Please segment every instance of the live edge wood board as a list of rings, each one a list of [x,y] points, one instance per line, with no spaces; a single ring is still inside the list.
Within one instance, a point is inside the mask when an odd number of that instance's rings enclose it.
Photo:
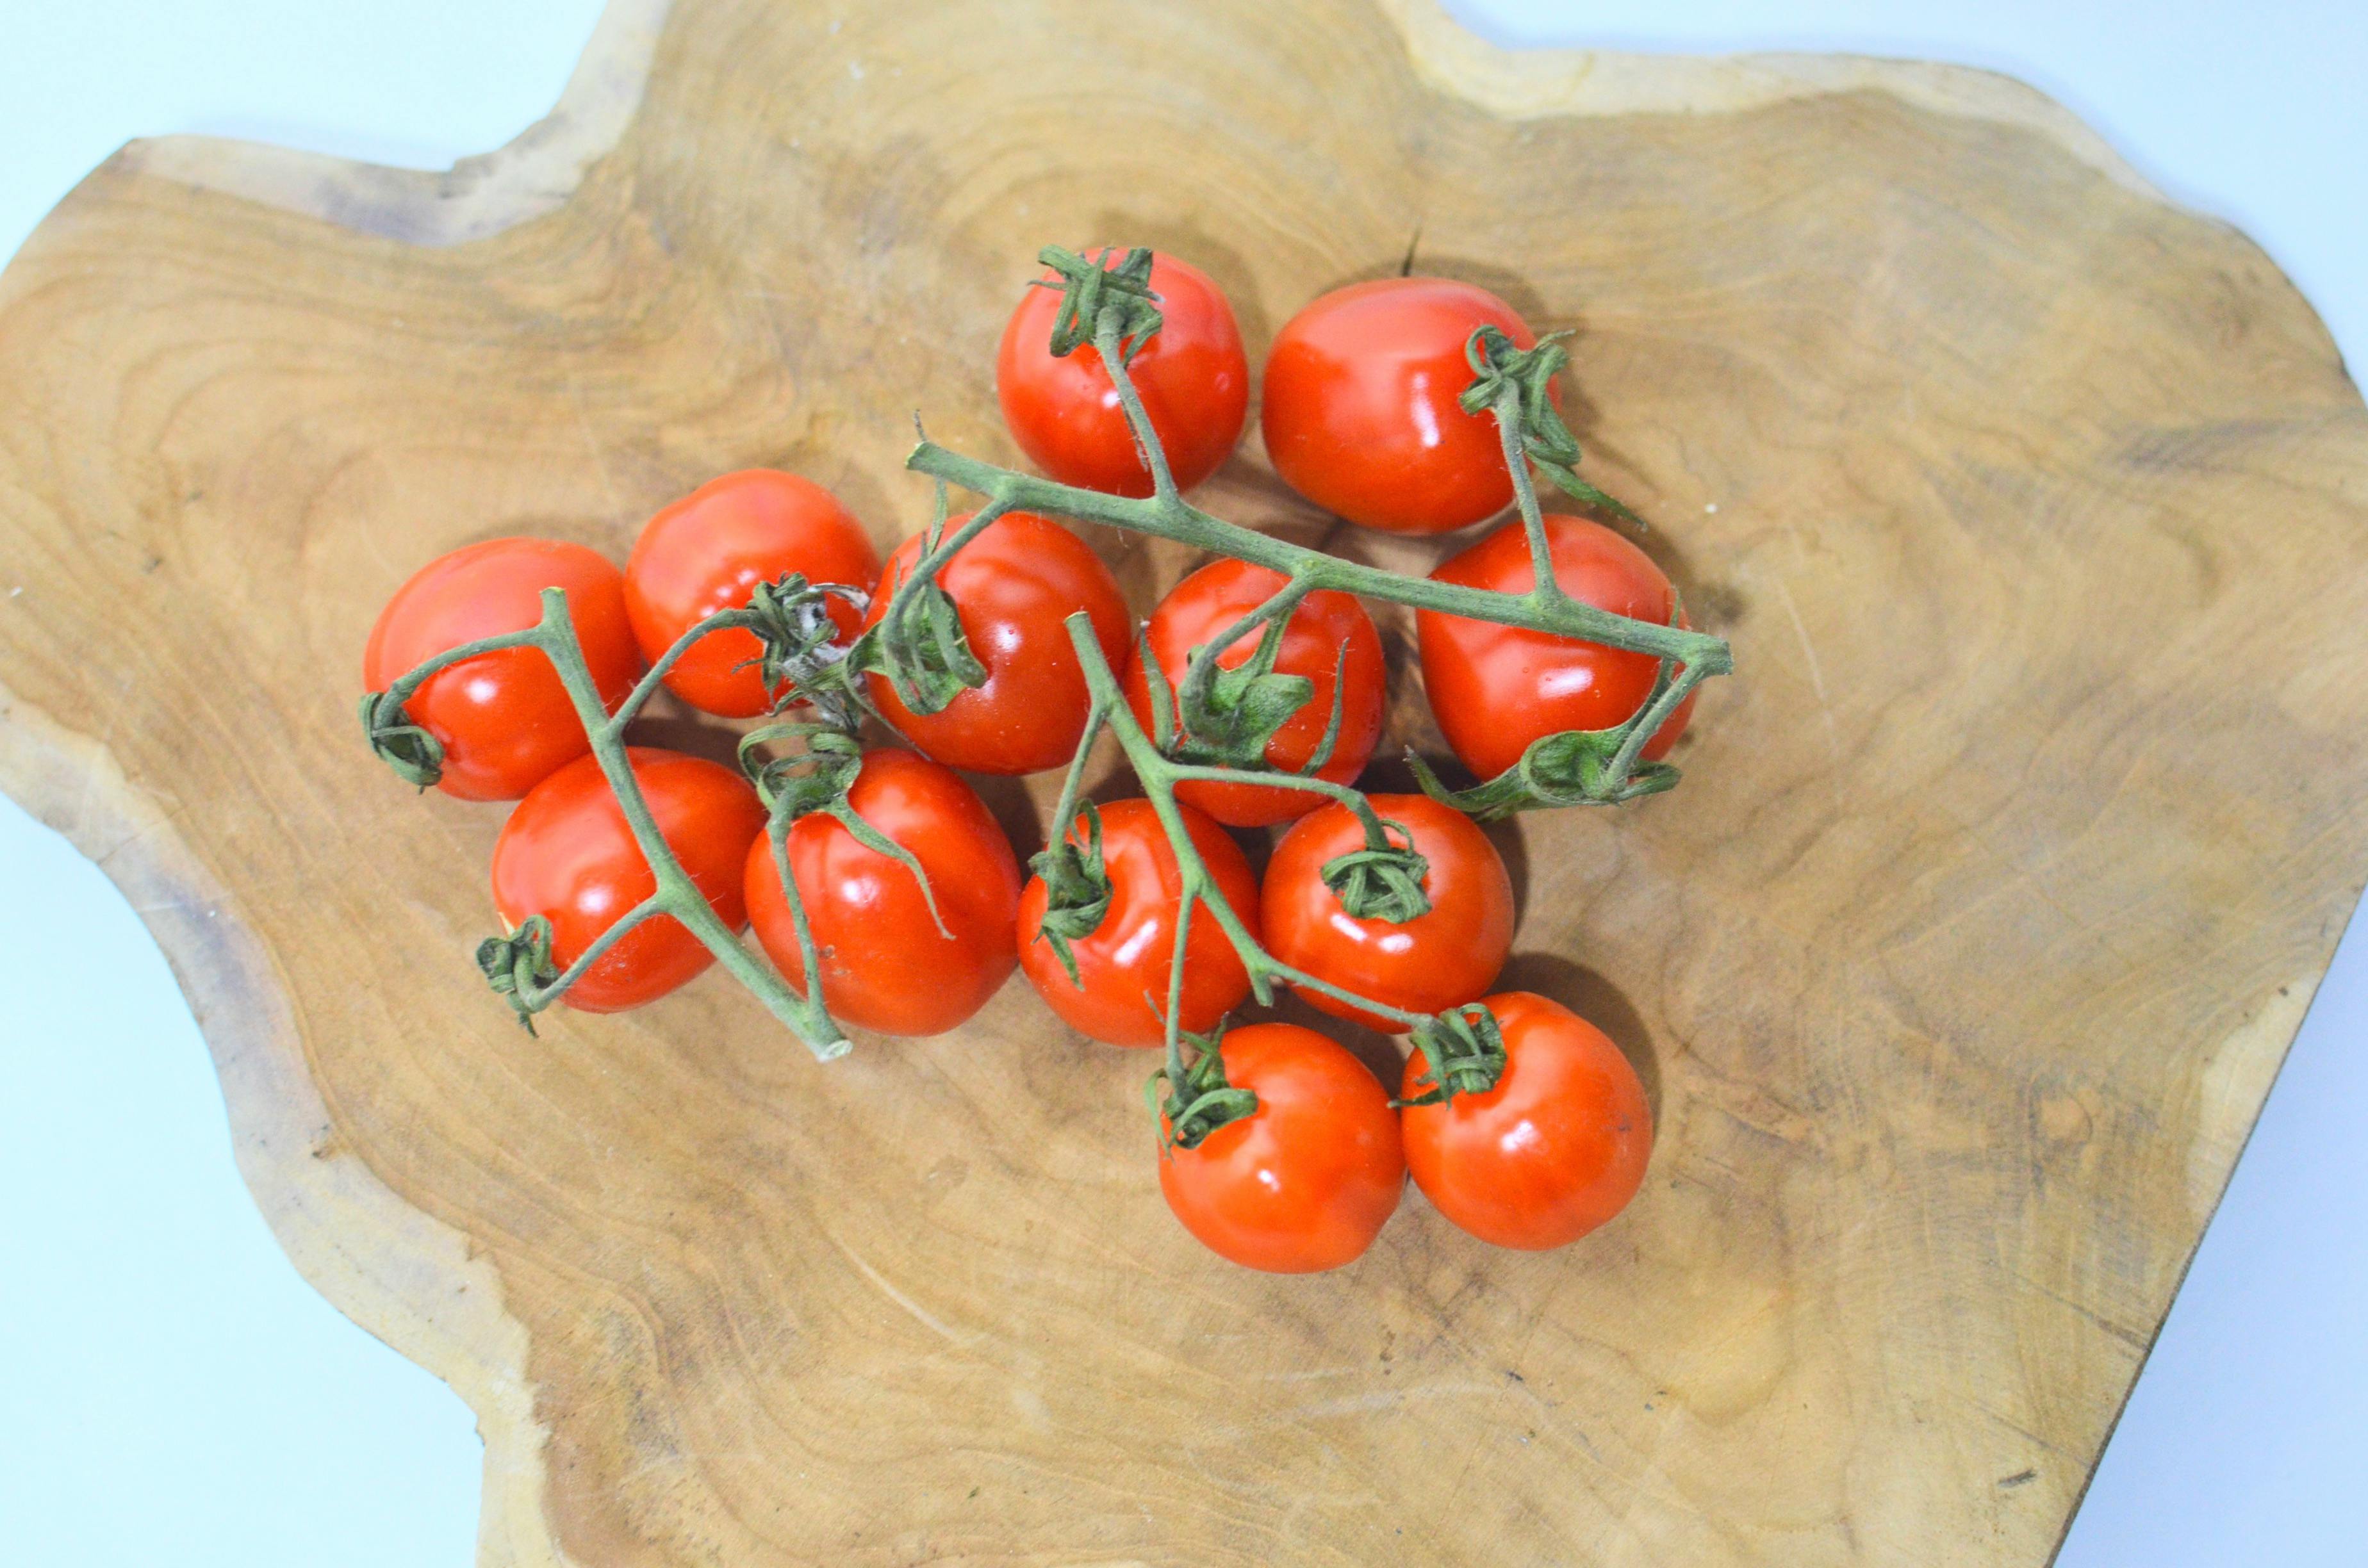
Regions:
[[[2062,110],[2005,79],[1909,63],[1496,52],[1416,1],[620,3],[557,112],[507,150],[429,176],[188,139],[128,146],[49,218],[0,282],[0,783],[108,868],[171,958],[219,1062],[245,1175],[297,1266],[354,1318],[454,1384],[484,1422],[484,1564],[2039,1565],[2052,1554],[2368,871],[2368,417],[2313,312],[2243,236],[2166,202]],[[1595,477],[1639,506],[1699,621],[1733,637],[1739,673],[1705,695],[1675,795],[1505,833],[1526,897],[1512,977],[1596,1016],[1640,1061],[1661,1129],[1645,1193],[1605,1233],[1547,1256],[1486,1250],[1414,1199],[1364,1261],[1330,1277],[1269,1279],[1204,1255],[1164,1211],[1137,1087],[1148,1061],[1071,1038],[1018,982],[965,1030],[821,1066],[721,977],[636,1015],[516,1028],[470,964],[500,811],[414,797],[367,755],[352,718],[361,643],[377,605],[419,562],[465,540],[530,530],[621,551],[657,504],[734,465],[788,465],[837,488],[885,542],[926,517],[928,488],[899,472],[916,408],[949,444],[1009,460],[989,389],[990,346],[1039,244],[1144,240],[1194,257],[1230,290],[1256,351],[1315,292],[1406,265],[1496,287],[1540,324],[1577,328],[1574,405]],[[1434,554],[1329,526],[1278,487],[1253,444],[1205,493],[1214,510],[1405,567]],[[1190,562],[1098,533],[1140,608]],[[1049,801],[1043,780],[994,797],[1026,848]],[[1435,745],[1401,657],[1396,733]]]

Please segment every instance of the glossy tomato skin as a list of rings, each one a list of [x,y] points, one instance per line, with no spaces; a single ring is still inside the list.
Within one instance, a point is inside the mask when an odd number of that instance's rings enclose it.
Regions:
[[[1089,343],[1057,359],[1049,346],[1062,298],[1057,290],[1026,289],[1007,326],[997,356],[996,388],[1007,425],[1028,457],[1053,478],[1074,485],[1137,497],[1151,495],[1154,486],[1099,354]],[[1247,415],[1249,378],[1243,342],[1230,305],[1213,281],[1190,263],[1155,254],[1151,278],[1164,323],[1127,367],[1180,489],[1190,489],[1218,470],[1238,443]]]
[[[989,774],[1019,775],[1067,764],[1083,732],[1089,703],[1087,687],[1063,621],[1080,608],[1087,612],[1102,650],[1114,668],[1122,666],[1132,622],[1121,591],[1107,566],[1087,543],[1060,525],[1032,514],[1014,511],[995,520],[945,564],[937,580],[954,601],[970,648],[988,672],[985,685],[962,692],[939,713],[916,715],[898,699],[889,679],[875,671],[870,677],[870,694],[888,722],[925,754],[951,767]],[[916,534],[894,552],[876,589],[865,627],[877,623],[905,575],[923,558],[924,535]],[[954,517],[947,525],[949,533],[967,518]]]
[[[1235,1264],[1274,1273],[1308,1273],[1343,1267],[1363,1254],[1401,1200],[1405,1174],[1400,1129],[1386,1093],[1363,1064],[1340,1045],[1318,1032],[1291,1024],[1263,1023],[1229,1030],[1220,1049],[1228,1082],[1258,1095],[1258,1110],[1213,1131],[1194,1148],[1164,1148],[1159,1167],[1163,1195],[1184,1227],[1212,1250]]]
[[[1419,657],[1430,706],[1449,743],[1468,768],[1486,779],[1513,766],[1535,740],[1565,731],[1610,729],[1633,716],[1650,696],[1659,662],[1648,654],[1425,610],[1417,615]],[[1613,613],[1667,624],[1677,603],[1667,576],[1639,547],[1610,528],[1580,517],[1551,514],[1545,519],[1555,579],[1570,597]],[[1497,529],[1442,563],[1431,574],[1438,581],[1515,594],[1527,593],[1536,583],[1523,529],[1517,522]],[[1667,755],[1690,722],[1696,697],[1690,694],[1642,750],[1645,760]]]
[[[1470,283],[1411,276],[1352,284],[1319,297],[1288,322],[1269,350],[1263,381],[1262,427],[1269,460],[1286,483],[1315,504],[1360,525],[1406,534],[1442,534],[1483,521],[1513,503],[1512,482],[1493,417],[1464,414],[1457,401],[1474,378],[1466,357],[1466,342],[1482,325],[1496,325],[1523,350],[1534,346],[1534,335],[1517,312],[1496,296]]]
[[[1276,846],[1261,892],[1267,950],[1282,961],[1366,997],[1418,1013],[1432,1014],[1478,999],[1495,981],[1509,951],[1516,914],[1509,877],[1495,847],[1468,816],[1420,795],[1374,795],[1371,802],[1378,816],[1405,829],[1429,865],[1424,888],[1433,905],[1428,913],[1404,924],[1350,916],[1320,875],[1325,863],[1365,846],[1362,829],[1347,808],[1330,802],[1295,824]],[[1304,987],[1300,994],[1316,1008],[1386,1032],[1401,1032],[1407,1027]],[[1393,844],[1406,842],[1394,831]]]
[[[516,808],[497,841],[491,866],[494,900],[507,927],[540,914],[552,921],[554,959],[563,970],[616,921],[655,891],[655,881],[595,758],[588,756],[552,773]],[[734,931],[747,925],[742,876],[750,842],[763,832],[766,815],[752,787],[738,773],[710,761],[656,748],[632,747],[629,752],[633,772],[666,841],[722,921]],[[568,1006],[602,1014],[638,1006],[675,989],[710,966],[713,954],[672,916],[659,916],[628,932],[564,994]]]
[[[930,881],[942,934],[911,870],[860,843],[839,821],[815,812],[791,825],[786,850],[822,960],[825,1005],[840,1022],[889,1035],[925,1036],[945,1032],[970,1018],[1008,979],[1017,961],[1014,927],[1022,878],[1007,837],[976,793],[951,770],[908,751],[880,748],[867,753],[847,800],[858,816],[914,856]],[[746,854],[746,884],[750,920],[767,953],[793,988],[807,993],[803,958],[768,834],[760,834]]]
[[[429,658],[472,641],[533,627],[541,618],[541,592],[552,585],[566,590],[570,615],[602,699],[611,710],[628,695],[643,668],[625,608],[622,576],[612,563],[594,551],[564,541],[515,538],[484,541],[437,558],[403,585],[383,608],[366,644],[363,676],[366,689],[381,692]],[[533,648],[490,653],[450,667],[425,683],[404,706],[413,722],[427,730],[445,748],[439,789],[460,800],[518,800],[560,767],[588,753],[589,744],[575,710],[547,656]]]
[[[1632,1199],[1643,1183],[1653,1141],[1652,1115],[1643,1086],[1628,1060],[1600,1030],[1557,1003],[1531,993],[1508,992],[1485,999],[1503,1028],[1508,1060],[1498,1085],[1486,1093],[1460,1095],[1442,1104],[1406,1107],[1403,1116],[1406,1157],[1417,1185],[1448,1219],[1483,1241],[1511,1248],[1540,1251],[1566,1244],[1611,1220]],[[1429,1066],[1418,1049],[1406,1063],[1400,1096],[1414,1098]]]
[[[625,603],[643,657],[653,664],[693,625],[720,611],[746,606],[756,585],[798,572],[814,584],[840,584],[868,590],[880,575],[881,559],[858,521],[826,489],[798,475],[761,468],[725,474],[662,509],[645,525],[625,569]],[[666,687],[694,708],[730,718],[767,713],[772,706],[757,666],[762,645],[753,632],[737,628],[711,632],[688,650],[665,676]],[[836,597],[827,606],[844,641],[859,630],[860,612]]]
[[[1380,636],[1362,605],[1351,595],[1325,589],[1307,596],[1287,621],[1275,668],[1279,674],[1304,676],[1315,684],[1310,699],[1269,741],[1264,759],[1273,768],[1296,772],[1314,755],[1329,722],[1337,686],[1341,691],[1341,727],[1332,756],[1317,776],[1335,782],[1350,783],[1368,762],[1383,725],[1385,670]],[[1224,558],[1185,577],[1158,606],[1145,626],[1145,639],[1171,689],[1183,679],[1193,649],[1214,640],[1285,585],[1283,576],[1268,569]],[[1293,820],[1323,803],[1319,795],[1281,787],[1183,781],[1176,794],[1230,827],[1257,827]],[[1124,676],[1129,702],[1138,723],[1156,734],[1147,669],[1140,642]],[[1254,631],[1218,656],[1221,667],[1238,668],[1255,653],[1260,635]]]
[[[1050,941],[1040,935],[1048,898],[1042,879],[1031,876],[1021,894],[1016,928],[1021,968],[1048,1004],[1072,1028],[1104,1042],[1133,1048],[1160,1048],[1165,1040],[1159,1008],[1167,1005],[1180,885],[1179,869],[1150,801],[1131,798],[1100,808],[1105,861],[1112,887],[1112,900],[1099,927],[1069,944],[1083,984],[1073,983]],[[1211,1028],[1250,994],[1249,977],[1215,917],[1202,905],[1195,907],[1186,953],[1186,977],[1179,1016],[1183,1030],[1199,1033]],[[1257,879],[1240,847],[1217,824],[1193,807],[1180,806],[1188,833],[1220,891],[1255,937],[1258,931]]]

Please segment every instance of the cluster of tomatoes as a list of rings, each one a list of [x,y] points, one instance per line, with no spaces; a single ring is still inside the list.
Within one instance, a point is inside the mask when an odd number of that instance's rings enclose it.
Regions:
[[[789,577],[855,590],[827,600],[841,687],[905,744],[843,744],[835,798],[795,817],[777,854],[766,800],[743,772],[687,754],[633,745],[629,764],[667,846],[723,923],[754,933],[784,980],[807,994],[809,949],[831,1015],[882,1035],[935,1035],[968,1019],[1018,968],[1070,1028],[1119,1047],[1162,1046],[1174,957],[1182,953],[1177,1028],[1203,1037],[1251,994],[1251,974],[1205,901],[1178,944],[1179,860],[1153,801],[1137,798],[1081,810],[1064,842],[1092,855],[1108,900],[1080,915],[1047,887],[1048,851],[1031,878],[963,772],[1019,776],[1070,764],[1089,721],[1088,685],[1064,621],[1082,611],[1139,724],[1189,752],[1195,712],[1176,720],[1179,678],[1201,652],[1287,585],[1272,570],[1222,558],[1182,579],[1139,628],[1110,571],[1081,538],[1047,517],[1012,510],[973,536],[936,574],[981,677],[934,707],[861,651],[941,530],[915,534],[882,562],[864,527],[825,489],[794,474],[756,469],[721,477],[655,515],[623,568],[575,543],[503,538],[442,556],[396,591],[369,638],[363,679],[380,694],[444,652],[537,624],[544,589],[561,587],[585,667],[611,712],[653,664],[683,704],[735,720],[786,710],[803,694],[767,665],[759,633],[739,626],[685,636]],[[1247,1024],[1207,1041],[1201,1074],[1249,1108],[1192,1139],[1162,1139],[1161,1187],[1191,1233],[1235,1262],[1281,1272],[1336,1267],[1361,1254],[1398,1203],[1406,1172],[1452,1221],[1486,1241],[1529,1249],[1562,1245],[1616,1213],[1640,1185],[1652,1135],[1644,1091],[1619,1049],[1568,1008],[1533,994],[1492,994],[1517,916],[1510,879],[1490,839],[1463,812],[1425,794],[1370,798],[1420,884],[1419,914],[1351,914],[1337,869],[1370,842],[1360,814],[1308,790],[1235,778],[1178,781],[1173,804],[1220,897],[1272,959],[1382,1006],[1431,1017],[1485,1006],[1501,1062],[1489,1087],[1456,1089],[1414,1049],[1396,1098],[1326,1035],[1287,1023]],[[1516,489],[1494,422],[1460,405],[1474,332],[1491,326],[1526,350],[1536,339],[1502,300],[1460,281],[1397,277],[1329,292],[1294,316],[1271,346],[1261,389],[1262,434],[1276,472],[1311,501],[1357,524],[1407,534],[1449,534],[1504,515]],[[597,951],[564,999],[596,1013],[638,1006],[689,981],[714,955],[672,917],[611,930],[658,887],[587,737],[584,712],[541,647],[507,647],[450,665],[408,691],[400,718],[435,740],[434,783],[461,800],[518,801],[493,852],[493,899],[507,926],[547,921],[554,970]],[[1641,710],[1660,674],[1653,656],[1422,610],[1418,663],[1440,727],[1464,765],[1488,778],[1544,736],[1614,727]],[[1053,481],[1120,495],[1150,496],[1154,476],[1094,347],[1052,352],[1061,290],[1029,289],[1000,344],[996,386],[1011,435]],[[1160,323],[1125,363],[1178,485],[1190,488],[1226,461],[1245,427],[1251,378],[1232,309],[1204,273],[1165,255],[1149,262]],[[1307,685],[1307,700],[1263,737],[1263,767],[1351,784],[1382,738],[1385,674],[1381,637],[1357,597],[1324,589],[1300,598],[1261,657]],[[1628,539],[1585,517],[1548,516],[1554,577],[1574,599],[1665,625],[1676,608],[1667,578]],[[1509,521],[1444,561],[1438,579],[1520,595],[1535,580],[1521,523]],[[1316,1008],[1391,1032],[1406,1024],[1306,988]],[[1281,828],[1261,880],[1230,830]],[[1259,650],[1255,630],[1215,655],[1218,669],[1239,669]],[[1644,753],[1666,753],[1689,717],[1680,707]]]

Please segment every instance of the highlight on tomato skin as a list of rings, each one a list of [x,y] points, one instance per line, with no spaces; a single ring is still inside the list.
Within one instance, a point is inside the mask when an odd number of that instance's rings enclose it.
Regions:
[[[724,474],[658,511],[643,528],[624,571],[625,606],[643,658],[654,664],[695,624],[719,612],[746,607],[756,586],[796,572],[812,584],[837,584],[868,590],[880,575],[880,556],[859,521],[827,489],[801,476],[775,470],[753,469]],[[774,704],[757,665],[763,646],[750,630],[729,628],[710,632],[684,653],[664,677],[667,688],[690,706],[722,717],[748,717],[768,712]],[[843,599],[825,601],[843,643],[858,631],[861,613]]]
[[[1050,476],[1064,483],[1126,496],[1148,497],[1155,488],[1108,371],[1090,343],[1057,358],[1049,348],[1062,298],[1058,290],[1030,286],[1011,314],[998,348],[995,381],[1007,426],[1024,453]],[[1197,267],[1165,253],[1154,253],[1150,279],[1164,321],[1127,367],[1179,490],[1190,490],[1223,465],[1238,443],[1247,417],[1250,381],[1243,342],[1232,308],[1218,286]],[[1094,258],[1106,246],[1081,253]]]
[[[1195,1238],[1228,1261],[1262,1271],[1296,1274],[1327,1270],[1349,1264],[1365,1252],[1401,1201],[1406,1170],[1399,1120],[1383,1086],[1356,1057],[1325,1034],[1292,1024],[1264,1022],[1227,1030],[1219,1049],[1228,1084],[1255,1093],[1258,1107],[1250,1116],[1218,1127],[1193,1148],[1164,1147],[1159,1155],[1160,1187],[1174,1215]]]
[[[537,915],[551,921],[553,960],[563,971],[616,922],[656,891],[656,882],[596,756],[587,756],[555,771],[518,803],[496,841],[490,869],[494,901],[507,928]],[[629,747],[630,765],[666,844],[724,926],[737,932],[747,925],[742,872],[749,846],[764,830],[766,814],[752,786],[739,773],[707,760],[655,747]],[[713,962],[713,953],[678,921],[660,915],[624,935],[564,993],[563,1001],[582,1012],[609,1013],[642,1006],[686,983]]]
[[[1547,1250],[1570,1244],[1609,1221],[1627,1206],[1643,1184],[1655,1134],[1649,1103],[1633,1065],[1608,1036],[1567,1007],[1534,993],[1507,992],[1485,999],[1502,1028],[1507,1061],[1496,1087],[1429,1105],[1406,1105],[1402,1113],[1406,1156],[1416,1183],[1437,1209],[1460,1228],[1491,1244],[1523,1250]],[[1407,1061],[1399,1096],[1411,1100],[1426,1090],[1429,1063],[1418,1047]]]
[[[576,543],[532,538],[504,538],[450,551],[419,569],[390,597],[372,628],[364,654],[362,676],[366,691],[383,692],[418,665],[451,649],[489,637],[531,629],[542,619],[541,591],[554,586],[567,593],[569,616],[603,703],[612,711],[625,699],[644,667],[626,612],[622,574],[602,554]],[[481,801],[518,800],[564,765],[589,753],[590,743],[573,702],[546,654],[532,647],[486,653],[439,672],[420,686],[404,706],[410,722],[427,730],[443,747],[438,789],[457,799]]]
[[[1474,379],[1465,347],[1481,326],[1496,326],[1523,351],[1535,346],[1535,335],[1516,311],[1497,296],[1470,283],[1428,277],[1395,277],[1345,286],[1312,301],[1286,324],[1269,349],[1262,387],[1261,417],[1265,448],[1278,475],[1310,502],[1360,525],[1391,532],[1427,536],[1467,528],[1506,510],[1514,501],[1513,482],[1493,417],[1464,413],[1458,401]]]
[[[1650,699],[1660,665],[1652,654],[1423,609],[1416,613],[1418,657],[1432,711],[1456,756],[1481,779],[1493,778],[1515,765],[1534,741],[1566,731],[1611,729],[1631,718]],[[1605,525],[1574,516],[1549,514],[1544,518],[1555,581],[1573,598],[1615,614],[1666,625],[1678,606],[1675,591],[1662,569],[1632,540]],[[1445,561],[1430,574],[1436,581],[1512,594],[1530,592],[1536,580],[1524,530],[1517,521],[1495,530]],[[1666,756],[1687,728],[1700,692],[1687,696],[1641,752],[1645,760]]]
[[[948,767],[905,750],[880,748],[867,751],[846,802],[858,816],[912,856],[927,877],[936,913],[910,869],[859,841],[846,825],[825,812],[809,813],[791,824],[786,849],[823,967],[823,1003],[841,1023],[893,1036],[939,1035],[965,1022],[996,993],[1017,964],[1015,925],[1021,887],[1020,869],[1004,832],[974,790]],[[793,989],[809,995],[803,959],[768,832],[748,847],[744,876],[751,921],[763,949]]]

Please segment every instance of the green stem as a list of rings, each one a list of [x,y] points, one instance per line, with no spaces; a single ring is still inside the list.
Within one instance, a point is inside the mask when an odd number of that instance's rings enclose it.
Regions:
[[[1121,345],[1124,324],[1123,308],[1104,308],[1095,324],[1095,347],[1112,384],[1154,483],[1153,501],[1180,504],[1178,492],[1167,460],[1129,371]]]
[[[1532,597],[1547,603],[1568,605],[1576,602],[1563,590],[1554,573],[1551,547],[1521,437],[1521,393],[1520,386],[1508,379],[1491,408],[1523,525],[1533,570]]]
[[[522,1012],[536,1013],[545,1010],[571,987],[620,939],[643,922],[665,912],[656,894],[640,903],[599,935],[562,973],[549,983],[520,994],[518,1005]]]

